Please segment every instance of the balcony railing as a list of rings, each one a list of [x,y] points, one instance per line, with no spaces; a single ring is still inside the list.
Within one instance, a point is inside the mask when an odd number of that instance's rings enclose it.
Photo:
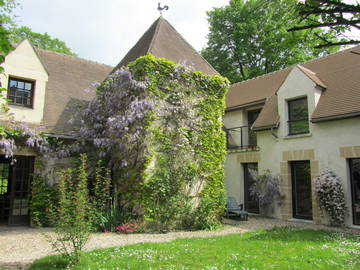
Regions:
[[[225,129],[227,140],[227,149],[230,150],[258,150],[256,134],[247,126],[240,126],[242,127],[237,127],[226,129]]]

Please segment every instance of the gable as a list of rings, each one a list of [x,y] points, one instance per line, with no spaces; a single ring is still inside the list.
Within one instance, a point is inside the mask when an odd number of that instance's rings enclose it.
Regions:
[[[316,85],[326,89],[317,98],[317,105],[311,117],[312,121],[315,122],[360,115],[360,46],[356,46],[342,51],[301,64],[302,72]],[[252,102],[268,99],[277,92],[289,74],[293,67],[290,67],[285,69],[281,70],[238,83],[232,85],[229,90],[226,100],[226,105],[228,110],[232,108],[240,107]]]
[[[24,40],[11,52],[6,56],[5,61],[2,65],[4,67],[5,73],[1,75],[1,84],[7,89],[10,78],[32,82],[34,87],[32,91],[33,94],[31,107],[18,106],[9,104],[11,114],[13,112],[14,120],[38,124],[42,123],[43,117],[44,103],[46,87],[46,84],[48,80],[48,74],[46,69],[43,65],[33,47],[28,40]]]

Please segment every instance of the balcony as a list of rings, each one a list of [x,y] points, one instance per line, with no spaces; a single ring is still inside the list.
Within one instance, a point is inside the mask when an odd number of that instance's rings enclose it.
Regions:
[[[242,127],[237,127],[226,129],[225,129],[227,141],[227,149],[237,151],[235,150],[254,151],[258,151],[259,149],[257,145],[257,140],[255,132],[252,131],[249,127],[250,126],[240,126]]]

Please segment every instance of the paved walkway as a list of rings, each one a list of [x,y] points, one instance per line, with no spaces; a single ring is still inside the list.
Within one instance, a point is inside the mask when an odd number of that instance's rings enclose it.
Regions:
[[[97,248],[101,248],[125,245],[146,242],[161,242],[173,240],[177,238],[196,237],[204,237],[231,234],[242,233],[261,228],[271,228],[275,226],[297,226],[307,228],[338,230],[344,231],[344,230],[331,228],[310,223],[285,221],[274,219],[261,218],[256,216],[250,216],[249,221],[241,221],[225,220],[226,226],[219,230],[213,231],[200,231],[186,232],[182,231],[163,234],[134,234],[98,233],[93,233],[90,240],[86,247],[88,250]],[[53,253],[51,247],[44,236],[44,233],[50,236],[53,235],[51,229],[43,229],[7,227],[0,227],[0,266],[6,266],[5,270],[12,265],[26,265],[39,258]],[[360,233],[360,230],[344,229],[348,232]],[[12,269],[21,269],[14,266]]]

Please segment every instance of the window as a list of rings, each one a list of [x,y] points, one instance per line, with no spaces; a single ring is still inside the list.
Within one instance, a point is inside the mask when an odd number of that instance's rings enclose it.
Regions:
[[[9,84],[7,97],[10,101],[10,104],[13,104],[28,107],[33,107],[34,82],[30,81],[19,79],[9,77]]]
[[[293,135],[307,133],[309,132],[308,110],[307,101],[307,97],[288,101],[289,121],[289,135]]]

